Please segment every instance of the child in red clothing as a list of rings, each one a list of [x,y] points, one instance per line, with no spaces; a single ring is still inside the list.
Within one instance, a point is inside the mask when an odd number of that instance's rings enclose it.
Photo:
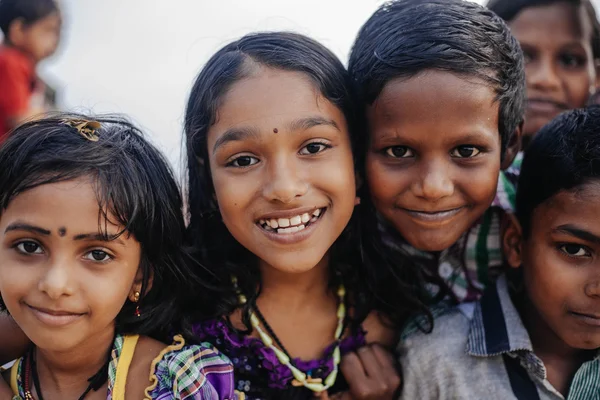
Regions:
[[[35,68],[39,62],[53,54],[57,47],[59,40],[61,24],[61,18],[58,6],[54,0],[0,0],[0,28],[4,35],[4,41],[0,48],[0,143],[5,139],[6,133],[23,120],[44,111],[43,101],[38,100],[43,96],[43,86],[36,76]]]

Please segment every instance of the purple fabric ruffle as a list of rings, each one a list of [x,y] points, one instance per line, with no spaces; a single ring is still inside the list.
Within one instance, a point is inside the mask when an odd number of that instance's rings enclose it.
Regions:
[[[263,344],[261,340],[250,336],[241,335],[234,331],[222,320],[210,320],[194,325],[194,334],[200,339],[210,342],[234,362],[236,367],[236,360],[249,359],[258,359],[262,369],[268,373],[269,388],[284,389],[289,386],[293,378],[291,371],[284,365],[280,364],[274,351]],[[303,371],[321,370],[321,376],[327,376],[333,369],[332,353],[335,347],[335,342],[325,349],[322,359],[306,361],[297,358],[293,360],[295,366]],[[365,345],[365,331],[361,330],[355,334],[345,337],[340,343],[340,350],[342,355],[355,350]]]

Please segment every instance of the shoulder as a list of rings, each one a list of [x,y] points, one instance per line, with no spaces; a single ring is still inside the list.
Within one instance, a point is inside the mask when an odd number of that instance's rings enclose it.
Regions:
[[[13,69],[22,71],[28,73],[33,73],[34,67],[32,62],[23,54],[19,51],[15,49],[0,46],[0,67],[5,70]]]
[[[438,364],[444,361],[454,361],[465,356],[466,346],[472,318],[476,303],[465,303],[458,306],[439,311],[435,317],[432,331],[429,334],[418,329],[412,329],[410,333],[403,335],[403,339],[398,346],[398,353],[402,364]]]
[[[425,399],[475,398],[473,397],[455,396],[460,392],[456,389],[469,375],[469,356],[466,352],[469,331],[475,303],[465,303],[459,306],[451,308],[435,317],[432,331],[428,333],[417,330],[406,336],[399,344],[397,350],[403,378],[403,389],[401,398],[412,399],[416,398]]]
[[[150,380],[151,384],[146,390],[147,397],[154,398],[168,395],[183,399],[227,399],[234,398],[233,387],[233,367],[228,358],[208,343],[203,343],[187,346],[182,336],[176,335],[172,345],[164,347],[153,360],[150,369]]]

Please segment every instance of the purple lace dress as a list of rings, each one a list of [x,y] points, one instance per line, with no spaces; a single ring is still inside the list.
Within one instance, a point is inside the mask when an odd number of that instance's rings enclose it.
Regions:
[[[224,320],[211,320],[194,325],[194,332],[201,341],[210,341],[216,348],[230,359],[234,366],[235,390],[245,393],[247,400],[280,399],[314,399],[314,392],[302,387],[293,387],[291,383],[293,379],[291,371],[286,367],[280,364],[274,352],[268,348],[257,338],[237,334]],[[297,359],[292,360],[295,366],[313,378],[326,378],[333,369],[332,353],[334,348],[333,344],[325,350],[324,355],[321,359],[308,361]],[[346,337],[340,342],[340,348],[342,355],[355,350],[365,345],[365,332],[361,330]],[[340,372],[335,384],[329,391],[330,395],[347,389],[347,384]]]

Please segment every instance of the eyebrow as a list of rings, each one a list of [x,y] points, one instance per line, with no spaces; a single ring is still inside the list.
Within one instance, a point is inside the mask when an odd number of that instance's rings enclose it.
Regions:
[[[47,236],[51,235],[51,231],[46,229],[21,222],[17,222],[6,226],[5,233],[12,231],[25,231],[33,233],[41,234],[42,235]]]
[[[334,120],[325,118],[323,117],[318,116],[314,117],[310,117],[298,119],[291,122],[288,126],[290,131],[303,130],[307,130],[316,126],[322,126],[322,125],[334,127],[336,130],[340,131],[340,128]]]
[[[581,229],[569,224],[565,224],[567,225],[562,225],[552,230],[559,233],[567,234],[592,243],[600,244],[600,237],[593,234],[585,230]]]
[[[258,132],[255,128],[249,127],[242,127],[240,128],[231,128],[224,132],[216,141],[213,147],[213,155],[218,148],[229,142],[236,141],[240,141],[252,137],[258,137]],[[292,121],[288,126],[289,131],[306,130],[318,126],[329,126],[333,127],[337,130],[340,131],[338,124],[333,120],[318,116],[312,117],[302,118]]]
[[[250,137],[257,137],[258,133],[256,129],[249,127],[243,127],[239,128],[233,128],[229,129],[222,134],[216,141],[213,147],[213,155],[218,148],[224,145],[229,142],[236,141],[240,141]]]
[[[122,245],[125,245],[123,241],[120,238],[120,234],[105,235],[100,233],[89,233],[87,234],[79,234],[74,236],[72,240],[79,241],[85,240],[90,241],[115,242]]]

